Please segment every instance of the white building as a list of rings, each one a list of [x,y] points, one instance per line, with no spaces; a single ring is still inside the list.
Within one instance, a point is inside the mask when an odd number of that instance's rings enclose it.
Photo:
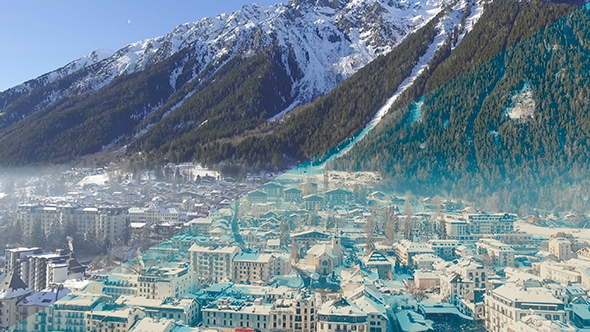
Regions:
[[[138,296],[153,299],[179,298],[193,291],[193,275],[190,271],[189,263],[180,263],[174,267],[154,267],[142,270],[139,276],[137,276],[137,292]]]
[[[38,224],[45,235],[49,234],[51,229],[57,225],[64,227],[71,225],[75,225],[78,234],[82,235],[91,231],[99,241],[106,238],[112,242],[123,233],[123,231],[127,226],[127,209],[115,207],[88,207],[68,206],[46,205],[32,205],[19,205],[17,212],[17,220],[20,224],[25,236],[30,236],[36,224]]]
[[[479,214],[469,213],[456,214],[445,214],[443,217],[445,222],[447,234],[450,238],[458,240],[477,240],[484,235],[514,233],[514,221],[517,219],[515,215],[502,213],[496,214],[487,214],[483,213]]]
[[[441,258],[446,260],[450,260],[456,258],[455,250],[459,247],[461,243],[457,240],[428,240],[428,246],[434,251],[437,256]]]
[[[129,217],[131,222],[143,222],[151,225],[161,223],[165,223],[176,224],[184,221],[184,215],[180,211],[175,208],[164,208],[152,206],[144,208],[135,207],[129,208],[128,211]]]
[[[99,304],[110,300],[110,296],[90,294],[69,294],[49,308],[47,314],[49,319],[44,319],[38,322],[40,326],[45,326],[45,330],[40,328],[39,330],[54,331],[67,331],[65,330],[80,332],[87,331],[84,319],[86,312],[89,312]],[[41,319],[46,317],[37,317]]]
[[[476,244],[477,249],[477,253],[481,255],[486,254],[492,259],[495,267],[514,267],[515,261],[515,250],[509,245],[503,243],[497,240],[488,238],[481,238]]]
[[[0,285],[0,329],[5,329],[17,323],[25,317],[21,317],[17,307],[17,303],[29,295],[33,293],[33,292],[19,277],[17,273],[13,272],[8,272],[3,278]]]
[[[138,296],[133,296],[123,295],[116,300],[115,303],[127,307],[131,307],[140,309],[145,312],[148,317],[159,319],[173,319],[177,321],[181,320],[188,325],[192,325],[198,322],[200,310],[198,302],[194,299],[182,298],[175,297],[164,299],[148,299]]]
[[[258,329],[265,332],[270,331],[271,321],[271,314],[272,304],[268,303],[262,303],[260,298],[253,303],[249,303],[242,301],[238,303],[229,298],[225,298],[210,304],[201,310],[202,316],[202,323],[204,327],[227,329]]]
[[[571,242],[567,239],[562,237],[556,238],[555,237],[549,240],[549,252],[553,254],[560,260],[568,260],[574,257],[572,250]]]
[[[581,274],[572,267],[565,264],[560,264],[556,262],[552,261],[543,261],[539,266],[540,278],[546,279],[554,281],[561,284],[566,285],[573,283],[581,283]]]
[[[255,254],[239,253],[233,259],[233,270],[232,279],[234,282],[241,283],[266,284],[274,274],[274,256],[270,254],[261,254],[257,253]]]
[[[64,282],[69,278],[74,279],[82,278],[83,274],[85,270],[85,266],[81,265],[71,254],[65,254],[63,250],[58,250],[54,253],[44,253],[38,248],[16,248],[5,250],[6,264],[6,271],[12,271],[16,272],[27,286],[36,291],[40,291],[54,284],[60,284]]]
[[[542,287],[527,287],[521,284],[512,283],[508,283],[488,292],[485,297],[486,329],[491,332],[502,332],[506,331],[508,327],[517,322],[522,320],[532,312],[550,321],[566,321],[566,314],[563,302],[553,296],[551,291]]]
[[[90,311],[84,313],[84,324],[86,327],[86,331],[116,332],[127,331],[139,320],[145,317],[146,315],[141,309],[122,307],[108,305],[104,303],[100,303]]]
[[[315,325],[317,314],[317,307],[321,301],[315,296],[302,292],[275,300],[271,309],[271,330],[283,332],[311,332],[315,331],[316,325]]]
[[[193,271],[196,275],[196,281],[200,286],[212,283],[230,281],[232,278],[232,262],[234,257],[241,252],[240,248],[236,246],[220,247],[202,247],[195,244],[189,250],[191,257],[191,263]]]
[[[343,298],[336,300],[332,300],[324,303],[318,311],[317,320],[317,332],[329,332],[352,331],[363,332],[368,331],[369,326],[367,316],[368,315],[355,305]]]
[[[417,255],[426,254],[435,254],[434,250],[428,245],[424,243],[420,243],[412,242],[407,240],[403,240],[395,245],[394,249],[399,261],[403,264],[407,266],[412,266],[413,262],[412,258]]]
[[[546,318],[534,315],[529,315],[531,316],[526,316],[520,321],[514,323],[508,326],[507,331],[510,332],[576,332],[577,330],[564,322],[555,321],[547,320]]]

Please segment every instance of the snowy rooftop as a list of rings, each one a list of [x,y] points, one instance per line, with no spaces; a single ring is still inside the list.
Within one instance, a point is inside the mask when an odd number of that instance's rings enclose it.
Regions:
[[[267,263],[271,261],[272,255],[270,254],[258,254],[242,253],[237,255],[236,255],[233,260],[235,262],[246,262],[263,263]]]
[[[427,331],[432,330],[432,326],[433,322],[429,320],[425,320],[423,316],[413,311],[409,310],[404,310],[395,314],[398,322],[403,332],[414,332]]]
[[[509,283],[499,287],[492,291],[492,294],[514,302],[518,302],[550,304],[556,305],[563,304],[563,302],[553,296],[552,292],[545,288],[541,287],[527,287],[514,283]]]

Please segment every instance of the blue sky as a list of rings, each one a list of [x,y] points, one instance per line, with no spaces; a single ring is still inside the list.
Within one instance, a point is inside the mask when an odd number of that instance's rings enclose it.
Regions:
[[[275,0],[174,0],[169,1],[157,0],[102,0],[98,1],[62,0],[1,0],[0,5],[0,92],[62,66],[99,48],[117,50],[130,43],[165,34],[180,24],[223,13],[228,13],[239,9],[246,3],[258,3],[266,5],[287,1]]]

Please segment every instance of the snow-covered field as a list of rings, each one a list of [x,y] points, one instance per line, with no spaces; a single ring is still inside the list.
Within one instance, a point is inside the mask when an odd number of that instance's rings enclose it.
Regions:
[[[85,177],[79,182],[78,182],[76,186],[81,187],[88,184],[93,184],[101,186],[103,186],[108,182],[108,178],[107,174],[102,173],[104,174],[90,175]]]
[[[571,234],[575,237],[582,240],[590,241],[590,229],[580,229],[564,228],[542,227],[521,221],[517,221],[515,224],[515,230],[529,234],[535,236],[543,238],[550,238],[551,236],[561,232],[568,234]]]

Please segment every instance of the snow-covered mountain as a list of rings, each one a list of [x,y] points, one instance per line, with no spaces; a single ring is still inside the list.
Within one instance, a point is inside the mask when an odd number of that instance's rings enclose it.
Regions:
[[[59,69],[0,93],[0,130],[0,142],[15,132],[9,128],[35,115],[39,117],[60,112],[71,112],[85,102],[84,110],[94,108],[90,98],[104,92],[105,88],[145,73],[141,81],[151,85],[150,77],[158,76],[158,83],[150,87],[142,106],[136,101],[125,110],[124,117],[132,119],[116,130],[104,130],[100,133],[109,137],[95,137],[104,147],[132,141],[174,112],[187,112],[181,106],[206,84],[212,84],[211,78],[234,61],[252,58],[269,49],[275,50],[269,58],[275,58],[279,72],[268,77],[288,76],[288,91],[276,92],[278,101],[262,116],[267,120],[273,120],[295,107],[309,102],[325,94],[377,57],[390,51],[411,33],[421,28],[446,8],[454,7],[454,15],[460,15],[468,9],[474,13],[479,12],[477,2],[445,0],[292,0],[287,4],[276,4],[269,7],[255,4],[247,5],[238,11],[181,25],[166,35],[134,43],[114,52],[98,50]],[[50,133],[40,135],[45,139],[49,139],[84,122],[61,121],[54,125],[62,131],[44,128]],[[206,115],[200,114],[168,128],[179,128],[195,122],[201,124],[208,120]],[[97,152],[94,146],[76,154]],[[245,118],[263,112],[253,109]],[[444,31],[452,31],[452,27],[445,27]],[[459,24],[457,19],[446,21]],[[99,99],[109,101],[112,96]]]

